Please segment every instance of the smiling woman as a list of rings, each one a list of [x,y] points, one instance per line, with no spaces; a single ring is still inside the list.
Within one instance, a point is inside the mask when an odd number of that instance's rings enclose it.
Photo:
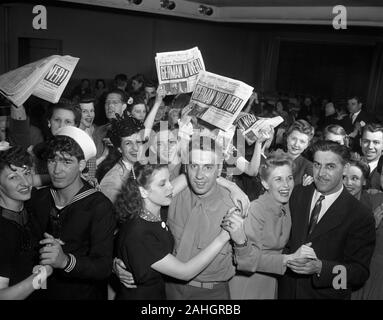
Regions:
[[[158,299],[166,299],[163,275],[182,280],[190,280],[203,270],[213,260],[229,239],[228,233],[222,230],[210,244],[196,255],[185,262],[172,255],[174,242],[173,237],[165,222],[161,220],[160,211],[161,207],[169,205],[177,191],[169,181],[169,172],[167,165],[155,164],[141,164],[136,162],[131,170],[129,177],[118,196],[115,206],[121,223],[117,243],[117,256],[123,261],[127,268],[133,275],[137,287],[128,289],[120,282],[117,294],[117,300]]]
[[[236,275],[230,282],[231,299],[275,299],[277,292],[277,278],[272,274],[281,275],[286,271],[286,265],[287,261],[297,258],[302,254],[299,248],[294,254],[288,255],[281,254],[289,238],[291,226],[291,217],[288,203],[294,186],[293,173],[293,162],[287,154],[280,153],[271,155],[261,167],[260,172],[262,183],[267,192],[251,203],[248,217],[244,222],[244,232],[249,240],[252,244],[251,249],[247,254],[236,255],[237,267],[238,271]],[[235,223],[233,219],[231,223]]]
[[[31,159],[29,155],[20,147],[13,147],[7,150],[0,151],[0,300],[26,299],[38,287],[34,285],[34,280],[36,275],[32,274],[34,263],[34,258],[37,254],[38,240],[33,235],[31,231],[31,226],[33,222],[30,219],[29,214],[24,207],[24,202],[30,199],[32,190]],[[53,272],[49,266],[45,271],[48,276]]]
[[[304,183],[305,176],[313,176],[312,167],[312,162],[306,159],[302,154],[309,146],[312,139],[314,135],[314,127],[305,120],[297,120],[289,127],[286,135],[287,137],[287,151],[288,155],[292,158],[294,162],[294,166],[293,171],[294,181],[296,185]]]

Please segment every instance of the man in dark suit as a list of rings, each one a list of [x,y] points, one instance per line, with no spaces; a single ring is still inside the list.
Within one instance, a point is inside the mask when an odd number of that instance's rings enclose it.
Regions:
[[[377,171],[377,166],[383,150],[383,124],[377,123],[371,123],[366,125],[363,129],[363,133],[360,142],[361,147],[364,160],[368,163],[370,170],[368,182],[368,187],[374,189],[380,190],[381,185],[380,180],[380,175]]]
[[[359,140],[361,137],[361,129],[368,123],[374,121],[374,117],[365,110],[361,110],[363,105],[360,98],[356,96],[353,96],[348,99],[347,108],[349,112],[349,116],[345,117],[340,124],[343,127],[350,138],[350,146],[353,151],[360,153],[360,149]]]
[[[287,263],[288,269],[284,276],[280,279],[279,288],[279,298],[284,299],[350,299],[352,289],[362,286],[369,276],[369,266],[375,243],[375,236],[374,219],[372,213],[349,193],[343,186],[343,175],[349,166],[350,153],[346,147],[331,141],[319,141],[313,147],[314,160],[313,164],[314,184],[304,187],[300,185],[295,188],[289,201],[292,219],[292,228],[289,242],[285,250],[289,253],[294,252],[303,244],[310,243],[318,259],[295,259]]]

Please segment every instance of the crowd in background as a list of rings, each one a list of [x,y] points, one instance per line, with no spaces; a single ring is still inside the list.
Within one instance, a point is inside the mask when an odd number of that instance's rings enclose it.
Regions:
[[[55,105],[32,97],[21,107],[11,106],[6,130],[1,131],[0,160],[0,299],[196,299],[317,299],[383,299],[382,217],[383,213],[382,171],[383,126],[375,116],[368,113],[360,97],[350,95],[341,102],[307,96],[292,97],[282,94],[269,98],[255,91],[242,111],[266,118],[281,116],[284,121],[278,127],[260,131],[254,144],[246,142],[242,149],[236,144],[228,153],[208,134],[218,129],[186,113],[191,94],[165,96],[156,83],[139,74],[129,78],[119,73],[110,87],[100,78],[93,84],[86,78]],[[334,288],[335,266],[345,267],[345,277]],[[183,135],[185,124],[191,124],[191,135]],[[38,290],[47,277],[47,289]]]

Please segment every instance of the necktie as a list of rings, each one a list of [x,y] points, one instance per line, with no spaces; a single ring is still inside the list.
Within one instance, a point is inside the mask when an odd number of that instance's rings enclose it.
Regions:
[[[308,230],[308,235],[310,235],[315,227],[317,223],[320,211],[321,211],[322,206],[322,202],[325,198],[322,194],[317,201],[311,213]]]

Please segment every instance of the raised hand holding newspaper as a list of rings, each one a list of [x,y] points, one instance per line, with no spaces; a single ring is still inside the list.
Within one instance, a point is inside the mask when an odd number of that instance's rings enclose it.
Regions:
[[[235,120],[247,102],[253,91],[254,88],[240,81],[225,77],[205,71],[200,71],[198,79],[190,101],[192,107],[189,115],[197,117],[225,131],[229,130]]]
[[[80,58],[66,56],[53,55],[48,57],[26,65],[11,71],[0,76],[0,92],[16,106],[22,105],[32,94],[40,98],[53,103],[58,102]]]
[[[155,59],[159,85],[163,87],[167,95],[173,95],[181,93],[193,92],[197,79],[198,75],[201,70],[205,70],[205,67],[200,50],[196,47],[188,50],[157,53]]]
[[[275,128],[285,120],[280,116],[275,117],[271,118],[264,118],[258,117],[252,114],[246,113],[240,113],[238,117],[235,122],[240,131],[250,145],[254,143],[262,130],[267,131],[271,128]]]

